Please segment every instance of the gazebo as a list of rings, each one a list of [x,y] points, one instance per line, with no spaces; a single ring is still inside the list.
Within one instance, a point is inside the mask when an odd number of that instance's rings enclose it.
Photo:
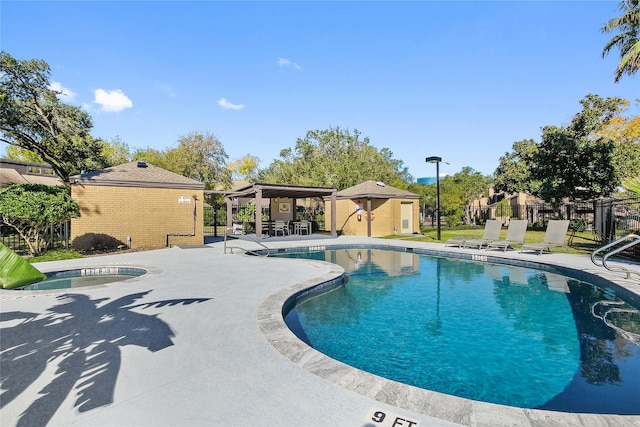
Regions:
[[[227,227],[231,228],[233,224],[232,214],[233,198],[254,198],[257,207],[261,206],[264,199],[278,200],[277,204],[278,208],[274,213],[275,219],[280,219],[289,220],[294,219],[295,212],[296,200],[303,198],[316,197],[332,201],[331,206],[332,213],[330,216],[330,232],[333,237],[337,236],[336,225],[335,205],[337,189],[333,188],[300,186],[278,184],[254,183],[233,191],[224,193],[227,210]],[[257,214],[255,220],[256,236],[261,238],[263,226],[262,215]]]

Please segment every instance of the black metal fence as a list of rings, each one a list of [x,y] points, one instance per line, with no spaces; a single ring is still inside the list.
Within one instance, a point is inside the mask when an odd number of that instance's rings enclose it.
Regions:
[[[30,251],[26,241],[20,236],[14,228],[4,225],[0,225],[0,242],[17,253],[22,255],[26,255],[30,253]],[[69,248],[69,231],[70,229],[69,222],[65,222],[54,226],[50,227],[46,235],[47,249],[54,249]]]
[[[471,215],[476,224],[482,224],[489,219],[501,219],[506,223],[511,219],[527,219],[532,228],[545,229],[547,221],[556,218],[568,219],[572,221],[571,228],[577,231],[593,231],[596,240],[603,243],[609,242],[626,234],[640,232],[640,195],[632,195],[624,198],[611,198],[565,203],[555,210],[552,204],[525,204],[521,205],[499,204],[491,206],[473,207]]]

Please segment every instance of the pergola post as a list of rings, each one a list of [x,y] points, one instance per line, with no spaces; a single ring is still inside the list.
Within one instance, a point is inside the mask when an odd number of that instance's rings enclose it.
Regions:
[[[336,236],[337,238],[337,226],[336,213],[337,211],[336,206],[337,194],[337,190],[333,190],[335,191],[332,191],[330,201],[331,199],[331,226],[330,224],[331,232],[331,236],[335,238]]]
[[[256,236],[260,238],[262,235],[262,187],[256,185],[255,202],[256,206],[255,217]]]
[[[233,205],[231,197],[225,196],[224,201],[225,199],[227,215],[226,216],[226,228],[232,228],[233,226],[233,219],[232,215],[233,209]],[[226,231],[225,229],[225,233],[226,235]]]

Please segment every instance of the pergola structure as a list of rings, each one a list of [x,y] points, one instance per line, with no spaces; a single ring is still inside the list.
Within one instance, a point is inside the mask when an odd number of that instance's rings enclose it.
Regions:
[[[337,189],[333,188],[299,186],[276,184],[254,183],[245,187],[237,189],[231,192],[225,192],[225,200],[227,208],[227,227],[231,228],[233,224],[232,213],[232,198],[254,198],[257,207],[261,207],[263,199],[286,198],[292,198],[294,209],[296,204],[296,199],[306,198],[311,197],[328,198],[332,201],[331,206],[331,217],[330,232],[333,237],[337,237],[336,224],[336,216],[335,214]],[[262,215],[256,214],[256,237],[262,237]]]

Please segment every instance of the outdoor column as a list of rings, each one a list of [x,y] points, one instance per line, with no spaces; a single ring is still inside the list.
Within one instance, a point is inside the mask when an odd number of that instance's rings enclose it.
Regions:
[[[367,236],[370,237],[371,237],[371,216],[372,218],[371,209],[371,199],[369,198],[367,198],[367,209],[366,207],[367,213]]]
[[[331,236],[335,238],[337,236],[336,223],[337,225],[336,216],[336,198],[337,190],[333,190],[331,194],[331,221],[330,228]]]
[[[224,198],[226,205],[226,213],[227,211],[226,218],[226,228],[232,228],[233,226],[232,210],[233,210],[232,200],[229,196]],[[225,233],[226,235],[226,231],[225,229]]]
[[[256,229],[255,231],[257,237],[262,237],[262,187],[256,187],[255,200],[256,207],[255,216],[255,225]]]

